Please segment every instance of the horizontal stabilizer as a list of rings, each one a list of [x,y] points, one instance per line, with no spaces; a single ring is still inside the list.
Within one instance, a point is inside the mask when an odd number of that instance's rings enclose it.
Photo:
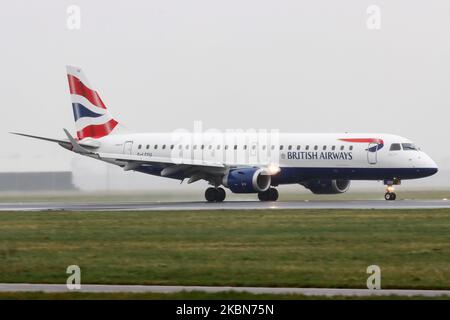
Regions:
[[[27,134],[24,133],[10,132],[12,134],[27,137],[42,140],[57,143],[64,147],[69,147],[73,144],[68,140],[57,139],[45,137]],[[95,147],[91,144],[93,143],[86,144],[77,142],[78,145],[84,148],[91,148]]]
[[[21,133],[13,132],[9,132],[12,134],[27,137],[43,140],[58,143],[68,143],[70,142],[66,140],[62,140],[50,138],[39,136],[32,135]]]

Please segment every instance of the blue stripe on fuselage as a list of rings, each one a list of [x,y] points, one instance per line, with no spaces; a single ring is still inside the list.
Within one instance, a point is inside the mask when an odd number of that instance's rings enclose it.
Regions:
[[[427,177],[434,174],[439,170],[436,168],[341,168],[311,167],[282,167],[279,173],[272,177],[272,185],[285,184],[295,184],[306,180],[317,179],[337,179],[360,180],[383,180],[396,178],[406,180]],[[148,174],[160,176],[160,173],[164,166],[143,166],[135,170]],[[182,179],[186,177],[182,170],[176,174],[167,178]]]
[[[272,184],[282,184],[297,183],[301,181],[312,179],[338,179],[361,180],[382,180],[395,178],[402,179],[416,179],[430,176],[436,173],[439,169],[435,168],[346,168],[306,167],[283,167],[278,174],[272,177]]]

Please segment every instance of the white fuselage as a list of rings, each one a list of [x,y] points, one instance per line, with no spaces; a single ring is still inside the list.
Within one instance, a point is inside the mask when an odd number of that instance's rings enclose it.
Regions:
[[[402,179],[412,179],[430,175],[438,171],[435,162],[423,152],[417,149],[405,149],[401,146],[412,145],[411,141],[399,136],[387,134],[347,134],[317,134],[283,133],[262,137],[252,133],[205,133],[201,134],[183,133],[138,133],[110,135],[99,139],[100,145],[97,151],[106,154],[116,154],[131,155],[146,161],[157,158],[172,159],[174,163],[181,164],[194,162],[199,165],[222,164],[225,169],[238,166],[264,166],[275,165],[281,169],[278,184],[293,183],[306,179],[329,177],[368,180],[376,180],[397,178]],[[392,151],[392,144],[398,144],[401,148]],[[159,175],[158,170],[149,173]],[[285,176],[282,171],[293,176]]]

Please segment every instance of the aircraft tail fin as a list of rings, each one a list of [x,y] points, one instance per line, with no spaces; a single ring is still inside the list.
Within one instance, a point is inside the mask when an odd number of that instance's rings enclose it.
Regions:
[[[92,138],[97,139],[117,132],[120,126],[118,122],[112,117],[97,91],[95,91],[88,81],[84,73],[80,68],[72,66],[67,66],[67,73],[71,98],[74,117],[78,140],[82,140],[85,138]]]

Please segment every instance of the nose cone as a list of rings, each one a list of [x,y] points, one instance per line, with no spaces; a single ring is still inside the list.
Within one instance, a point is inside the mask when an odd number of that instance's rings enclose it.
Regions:
[[[434,168],[429,167],[431,168],[427,168],[425,169],[425,173],[428,177],[429,176],[436,174],[438,171],[438,167],[432,167]]]
[[[431,173],[432,171],[431,175],[436,174],[439,170],[439,169],[436,163],[433,161],[434,165],[435,166],[431,168]]]
[[[428,176],[430,176],[436,174],[438,171],[438,166],[434,160],[429,156],[427,154],[423,153],[423,159],[425,163],[425,169]]]

